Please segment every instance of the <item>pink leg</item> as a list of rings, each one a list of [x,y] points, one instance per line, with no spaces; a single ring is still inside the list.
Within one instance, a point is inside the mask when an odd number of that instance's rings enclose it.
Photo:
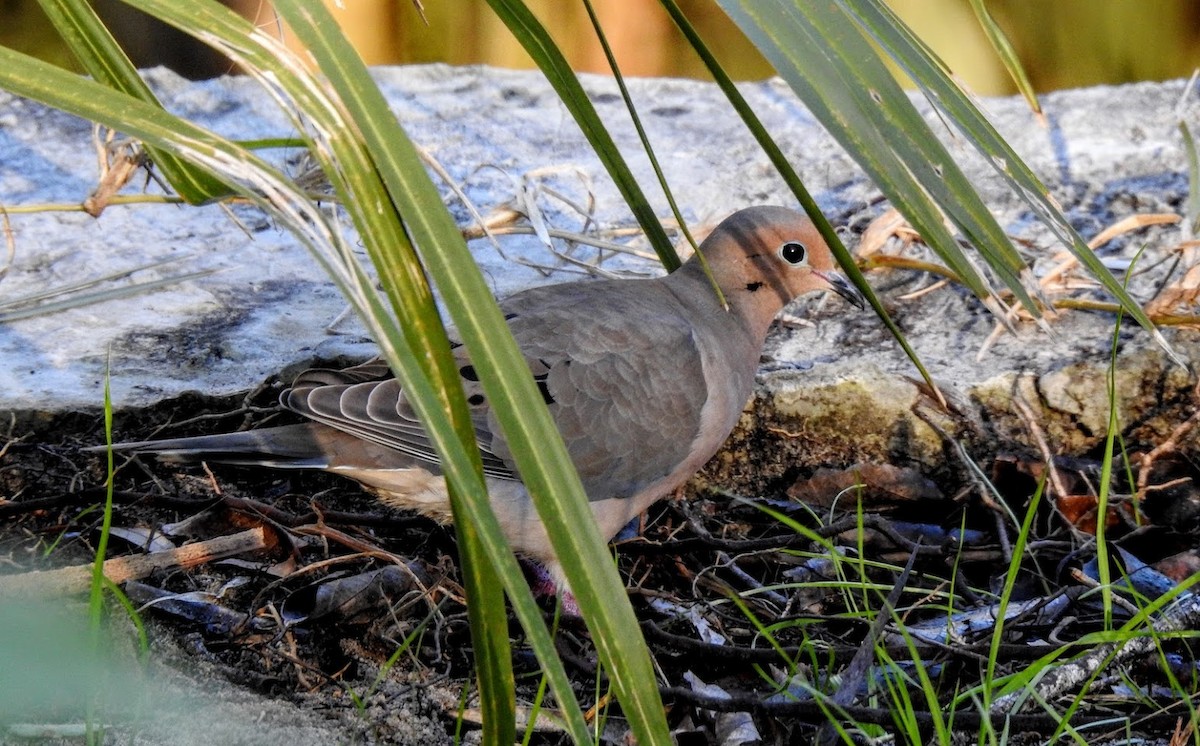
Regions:
[[[561,608],[562,617],[578,619],[582,618],[577,601],[569,589],[564,586],[560,586],[558,579],[543,565],[531,560],[522,560],[531,575],[531,589],[535,597],[550,598],[557,597]]]

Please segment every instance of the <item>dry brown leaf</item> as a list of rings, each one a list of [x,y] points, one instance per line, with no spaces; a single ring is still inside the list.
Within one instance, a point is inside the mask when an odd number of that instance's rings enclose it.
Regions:
[[[1190,549],[1165,558],[1153,564],[1153,568],[1158,572],[1177,582],[1183,582],[1200,571],[1200,550]]]
[[[854,501],[861,492],[866,507],[878,510],[913,501],[942,499],[943,495],[934,483],[915,470],[887,464],[864,463],[840,470],[832,469],[818,469],[810,478],[797,481],[787,492],[788,497],[816,506],[830,507],[847,491],[849,501]]]
[[[886,211],[872,221],[863,234],[855,253],[861,257],[867,257],[873,254],[882,253],[889,240],[896,238],[901,241],[901,250],[920,238],[918,234],[898,211],[894,208]]]
[[[1056,498],[1056,506],[1061,515],[1072,525],[1081,532],[1094,535],[1096,531],[1097,524],[1096,519],[1098,504],[1096,496],[1086,494],[1061,496]],[[1105,528],[1114,528],[1121,522],[1116,507],[1110,504],[1106,517]]]
[[[1130,215],[1105,228],[1088,241],[1087,245],[1092,251],[1117,237],[1149,226],[1176,223],[1181,219],[1179,215],[1171,213]],[[1059,264],[1041,278],[1042,287],[1048,289],[1063,275],[1078,265],[1078,260],[1068,251],[1064,250],[1057,253],[1052,260]]]
[[[1200,296],[1200,240],[1183,241],[1173,249],[1181,254],[1180,265],[1186,269],[1182,279],[1166,286],[1147,304],[1147,312],[1151,314],[1168,314],[1178,310],[1185,312],[1194,311]]]

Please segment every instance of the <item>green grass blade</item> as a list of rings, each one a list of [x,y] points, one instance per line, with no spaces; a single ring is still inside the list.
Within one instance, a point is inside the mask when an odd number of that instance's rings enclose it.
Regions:
[[[269,70],[270,80],[293,96],[297,108],[309,115],[313,130],[328,136],[313,149],[359,230],[399,317],[405,320],[401,328],[388,327],[385,320],[367,321],[442,456],[460,532],[465,579],[473,592],[470,606],[489,738],[512,741],[513,699],[511,660],[501,590],[505,585],[516,599],[523,593],[527,603],[514,602],[541,658],[552,668],[558,661],[521,574],[488,503],[479,468],[478,453],[448,343],[420,265],[379,178],[379,165],[361,140],[359,128],[350,124],[345,102],[328,97],[324,89],[303,78],[303,65],[261,35],[253,38],[241,19],[207,2],[185,7],[170,3],[142,2],[139,6],[186,31],[192,26],[220,36],[221,49],[253,73]],[[290,8],[300,14],[290,19],[294,31],[301,35],[322,21],[326,30],[337,28],[319,9],[311,16],[305,15],[312,7]],[[498,583],[479,547],[481,538],[505,574],[505,584]],[[564,674],[550,677],[564,706],[570,708],[571,693]],[[386,316],[365,287],[355,308]],[[327,75],[345,84],[345,72],[324,59]],[[337,60],[353,69],[363,69],[352,51]],[[437,202],[415,211],[422,215],[446,210]],[[450,221],[451,240],[463,241]],[[394,121],[384,104],[380,109],[394,128]],[[581,733],[583,724],[581,712],[574,719]],[[456,422],[447,419],[445,411],[457,412]],[[363,68],[364,85],[375,90]],[[419,178],[428,179],[418,165]]]
[[[856,23],[895,61],[931,101],[954,125],[964,139],[973,146],[1027,204],[1054,236],[1064,244],[1093,277],[1099,281],[1127,313],[1152,334],[1156,342],[1175,359],[1172,349],[1139,305],[1108,270],[1064,216],[1044,185],[991,125],[970,99],[946,73],[943,65],[885,4],[876,0],[837,0],[848,9],[847,19]]]
[[[1188,178],[1189,192],[1185,204],[1184,219],[1190,228],[1191,236],[1194,238],[1200,235],[1200,158],[1197,153],[1197,146],[1187,123],[1181,116],[1178,125],[1188,164]]]
[[[40,5],[60,35],[87,72],[96,79],[118,90],[147,102],[157,103],[157,100],[115,40],[97,16],[89,3],[84,0],[39,0]],[[169,151],[151,147],[146,152],[178,194],[190,204],[200,204],[222,196],[226,196],[230,193],[221,183],[210,178],[201,170],[192,167]]]
[[[651,662],[640,633],[628,599],[593,519],[576,472],[502,316],[453,221],[415,151],[363,66],[348,51],[344,38],[332,32],[332,19],[316,21],[300,30],[296,21],[321,18],[325,11],[298,0],[283,0],[275,5],[307,46],[342,97],[378,159],[376,165],[422,252],[425,267],[435,281],[463,339],[481,373],[481,383],[510,443],[518,468],[540,514],[544,516],[550,538],[595,639],[601,657],[611,674],[623,708],[640,739],[649,744],[667,736],[666,724]],[[516,610],[522,614],[516,595],[509,590]]]
[[[115,467],[112,446],[112,431],[113,415],[109,369],[106,362],[103,391],[103,405],[106,460],[105,499],[103,509],[100,533],[92,566],[92,576],[89,591],[89,630],[91,637],[91,653],[97,657],[103,644],[104,625],[103,604],[105,584],[104,565],[106,560],[108,539],[110,534],[113,508]],[[96,732],[98,713],[95,708],[95,698],[88,697],[86,720],[87,742],[98,742],[103,739],[102,731]]]
[[[486,741],[511,742],[516,737],[513,716],[515,689],[502,585],[483,545],[483,535],[496,543],[492,550],[499,555],[509,552],[497,527],[484,535],[463,504],[473,502],[480,511],[488,508],[472,426],[453,359],[418,258],[395,210],[386,208],[392,204],[367,143],[359,141],[358,129],[344,124],[349,115],[342,101],[330,101],[325,107],[316,101],[299,107],[310,115],[321,131],[337,133],[329,137],[333,159],[318,155],[331,182],[350,212],[397,315],[404,320],[405,343],[391,345],[397,353],[407,348],[410,352],[387,356],[394,371],[415,359],[421,370],[412,370],[410,377],[426,376],[432,384],[434,397],[426,406],[450,412],[450,419],[429,428],[440,432],[437,438],[457,439],[464,449],[446,473],[458,535],[463,577],[470,601],[468,608],[475,651]],[[327,33],[337,34],[337,25],[319,9],[309,15],[310,5],[277,7],[297,37],[306,43],[326,38],[314,32],[314,25],[324,23]],[[341,69],[329,64],[327,55],[319,59],[335,88],[362,66],[355,52],[347,46],[339,50]],[[306,82],[283,69],[267,68],[299,102],[306,92]],[[505,569],[510,573],[509,587],[524,581],[516,564]],[[439,204],[415,209],[445,209]],[[363,69],[365,85],[374,87]],[[452,223],[449,231],[461,241]],[[351,142],[343,135],[355,131]],[[394,121],[384,104],[383,111]],[[343,84],[342,96],[349,96]]]
[[[895,609],[889,608],[885,610],[890,613],[913,661],[913,665],[919,688],[932,719],[932,728],[935,735],[934,742],[941,743],[948,743],[950,734],[947,718],[953,718],[954,710],[943,712],[943,707],[937,696],[937,689],[930,678],[927,669],[919,654],[917,644],[910,634],[903,618]]]
[[[586,11],[618,87],[623,100],[653,171],[681,231],[695,253],[722,307],[729,308],[725,296],[712,272],[704,255],[699,249],[678,206],[671,189],[662,170],[620,70],[617,61],[600,23],[591,0],[583,0]]]
[[[993,295],[989,283],[974,267],[945,226],[939,205],[1023,304],[1036,314],[1036,308],[1021,284],[1018,267],[1022,266],[1014,248],[942,145],[933,134],[855,24],[838,4],[812,3],[791,4],[782,0],[769,0],[744,6],[734,0],[720,0],[720,4],[759,48],[814,114],[862,167],[938,255],[980,299]]]
[[[989,683],[994,680],[996,667],[998,663],[998,652],[1003,640],[1004,625],[1007,613],[1007,609],[1013,593],[1025,553],[1025,547],[1031,535],[1033,522],[1045,490],[1046,480],[1044,476],[1031,498],[1012,549],[1012,554],[1000,595],[996,621],[991,635],[983,693],[985,707],[990,707],[993,697],[993,691]]]
[[[479,688],[484,743],[512,743],[517,738],[514,714],[516,700],[506,608],[504,602],[504,586],[500,580],[497,569],[488,559],[484,541],[467,511],[453,506],[465,500],[452,490],[451,496],[465,588],[467,594],[470,629],[475,648],[476,676]],[[565,709],[572,710],[569,702]]]
[[[1095,539],[1097,575],[1100,590],[1104,630],[1112,629],[1113,598],[1112,573],[1109,554],[1110,548],[1107,536],[1107,525],[1113,476],[1114,448],[1119,426],[1118,418],[1117,367],[1122,314],[1118,313],[1113,330],[1109,365],[1106,374],[1106,392],[1109,409],[1097,495]]]
[[[931,388],[936,391],[937,387],[929,373],[869,284],[850,253],[845,247],[794,169],[749,104],[683,12],[675,0],[660,0],[663,7],[707,68],[717,84],[814,223],[851,281],[861,292]]]
[[[984,0],[970,0],[970,4],[981,26],[1009,75],[1033,112],[1041,114],[1042,110],[1036,94],[1008,37],[996,22],[988,10]]]
[[[653,210],[569,64],[545,28],[522,0],[487,0],[489,5],[536,63],[579,125],[635,216],[665,268],[670,272],[680,265],[680,261]]]
[[[907,740],[902,742],[915,744],[924,742],[915,715],[915,707],[909,692],[908,681],[899,665],[892,659],[885,647],[877,647],[877,657],[883,665],[879,669],[882,673],[883,684],[891,704],[889,708],[898,732],[906,736]],[[922,665],[919,656],[914,655],[916,665]]]
[[[269,210],[307,246],[365,320],[377,340],[390,356],[401,361],[396,371],[446,461],[447,469],[459,484],[465,483],[477,451],[466,449],[456,436],[431,383],[414,361],[425,356],[408,347],[400,327],[387,323],[388,317],[374,290],[373,281],[358,266],[343,267],[319,248],[319,242],[337,239],[322,214],[293,183],[246,151],[187,122],[171,117],[160,109],[12,51],[0,47],[0,85],[16,93],[105,124],[156,145],[173,148],[184,157],[220,174],[223,181],[230,174],[252,179],[257,189],[229,176],[227,183],[239,193]],[[493,516],[492,539],[499,541],[514,574],[521,576],[514,557],[509,553]],[[205,3],[174,5],[176,9],[194,12]],[[260,188],[268,189],[275,197],[274,203],[263,197]],[[476,489],[485,502],[486,494],[480,481]],[[353,256],[349,246],[342,246],[345,256]],[[210,30],[219,25],[216,21],[203,26]]]

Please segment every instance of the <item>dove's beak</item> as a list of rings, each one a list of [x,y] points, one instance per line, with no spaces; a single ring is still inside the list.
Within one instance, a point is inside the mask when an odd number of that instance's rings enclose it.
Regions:
[[[815,274],[827,282],[833,291],[853,305],[860,309],[866,308],[867,304],[866,300],[859,290],[841,272],[833,271],[824,271],[814,270]]]

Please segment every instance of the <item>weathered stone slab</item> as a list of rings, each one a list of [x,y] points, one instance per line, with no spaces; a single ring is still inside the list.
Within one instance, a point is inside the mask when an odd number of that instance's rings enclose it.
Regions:
[[[318,358],[370,352],[353,323],[326,330],[344,307],[336,291],[289,235],[250,209],[235,209],[240,227],[221,207],[112,206],[97,220],[76,211],[10,215],[14,255],[0,282],[0,302],[173,258],[175,264],[142,271],[137,280],[208,269],[221,271],[163,291],[0,324],[0,412],[53,412],[100,406],[105,361],[111,353],[114,399],[118,407],[140,406],[190,390],[221,395],[252,387],[271,372]],[[798,303],[794,315],[811,318],[777,335],[769,350],[781,369],[765,373],[758,403],[738,437],[756,453],[754,478],[731,466],[724,472],[751,485],[815,464],[887,459],[941,467],[952,454],[942,432],[988,449],[1031,448],[1034,440],[1012,397],[1019,395],[1040,422],[1052,450],[1083,454],[1097,445],[1108,416],[1103,384],[1115,319],[1110,315],[1072,311],[1051,322],[1052,336],[1027,325],[976,359],[995,323],[979,303],[952,285],[911,300],[901,296],[931,282],[921,273],[872,272],[872,280],[935,378],[962,410],[960,417],[936,414],[913,381],[918,374],[871,313],[853,314],[838,300]],[[630,226],[633,221],[573,122],[539,73],[422,65],[379,70],[376,74],[410,136],[442,164],[483,212],[515,200],[520,183],[553,187],[582,203],[594,198],[601,226]],[[1185,156],[1177,129],[1183,81],[1059,92],[1044,98],[1049,125],[1042,128],[1019,99],[987,100],[996,125],[1043,179],[1086,238],[1130,213],[1181,212],[1188,188]],[[737,207],[755,203],[794,203],[716,87],[689,80],[631,80],[632,90],[666,174],[689,220],[714,222]],[[0,204],[9,209],[39,203],[80,203],[98,179],[89,124],[0,92]],[[744,91],[834,221],[858,231],[883,209],[875,189],[780,81],[744,85]],[[1119,338],[1122,421],[1150,443],[1194,411],[1193,373],[1169,364],[1143,331],[1126,326]],[[193,84],[160,70],[147,74],[170,110],[234,139],[287,136],[288,122],[249,78],[229,78]],[[537,283],[578,279],[531,236],[503,237],[504,257],[482,239],[471,246],[498,295]],[[1041,272],[1060,248],[984,162],[950,139],[1005,228],[1019,239]],[[1100,252],[1108,259],[1130,258],[1144,247],[1139,265],[1158,269],[1135,277],[1130,288],[1144,300],[1165,277],[1181,227],[1154,227],[1109,243]],[[662,216],[668,212],[611,80],[585,76],[585,84]],[[573,231],[584,221],[544,192],[537,198],[552,226]],[[1177,330],[1166,335],[1184,360],[1195,360],[1200,345],[1196,331]],[[619,256],[603,265],[612,270],[654,272],[654,262]],[[513,259],[561,267],[548,277]],[[448,196],[456,216],[467,223],[468,211]],[[1195,104],[1184,114],[1197,125]]]

